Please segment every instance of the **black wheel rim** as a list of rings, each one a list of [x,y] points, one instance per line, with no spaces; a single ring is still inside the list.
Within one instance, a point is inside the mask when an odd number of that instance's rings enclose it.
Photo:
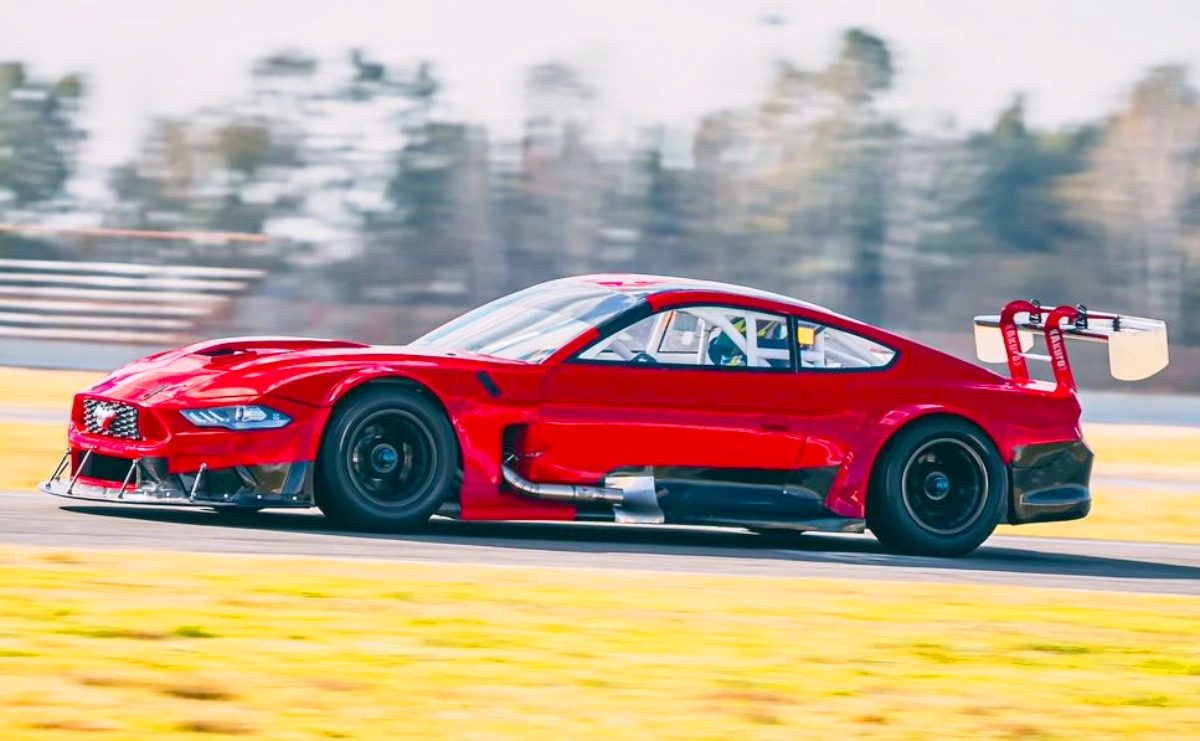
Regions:
[[[422,421],[410,413],[397,410],[381,410],[369,415],[355,425],[349,436],[345,454],[347,469],[356,488],[363,497],[378,507],[390,509],[403,508],[423,498],[434,481],[438,453],[432,434]]]
[[[986,467],[980,454],[967,442],[953,438],[939,438],[925,443],[911,456],[904,469],[902,481],[902,498],[908,514],[924,529],[934,534],[952,536],[964,532],[976,523],[985,510],[989,495],[989,485]]]

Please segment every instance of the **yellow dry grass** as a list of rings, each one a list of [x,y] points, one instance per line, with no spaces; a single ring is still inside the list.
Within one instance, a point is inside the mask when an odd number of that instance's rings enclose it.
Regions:
[[[596,572],[187,555],[95,553],[0,549],[0,723],[5,739],[183,739],[203,733],[267,739],[687,739],[996,739],[1187,738],[1200,726],[1200,598],[935,585]]]
[[[1200,428],[1119,425],[1105,424],[1091,424],[1083,426],[1085,439],[1096,455],[1098,466],[1135,466],[1198,469],[1196,480],[1200,481]]]
[[[32,422],[0,422],[0,491],[28,491],[33,489],[38,482],[47,479],[66,449],[66,424]]]
[[[0,408],[35,409],[68,412],[75,393],[92,385],[103,378],[104,374],[76,371],[52,371],[6,367],[0,367]]]
[[[996,531],[997,535],[1031,536],[1192,544],[1200,544],[1200,482],[1195,486],[1195,492],[1109,486],[1102,483],[1092,486],[1093,503],[1089,515],[1083,520],[1015,526],[1000,526]]]

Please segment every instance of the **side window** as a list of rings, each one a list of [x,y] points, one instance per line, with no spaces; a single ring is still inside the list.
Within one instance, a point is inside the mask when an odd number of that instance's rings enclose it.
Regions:
[[[791,365],[788,321],[784,316],[725,306],[694,306],[659,312],[586,349],[578,358],[582,360],[632,364],[660,364],[704,367],[789,369]]]
[[[797,322],[796,341],[799,353],[799,364],[801,369],[821,369],[830,370],[878,368],[888,365],[895,356],[895,351],[885,346],[855,334],[834,328],[803,321]]]

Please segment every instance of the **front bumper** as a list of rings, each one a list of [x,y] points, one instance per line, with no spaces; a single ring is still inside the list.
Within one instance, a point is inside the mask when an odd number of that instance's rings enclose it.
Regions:
[[[1021,524],[1081,519],[1089,513],[1091,505],[1089,482],[1094,455],[1083,441],[1076,441],[1024,446],[1016,449],[1011,469],[1012,493],[1009,524]]]
[[[81,453],[68,450],[49,479],[39,484],[37,489],[48,494],[76,500],[119,502],[127,504],[188,505],[227,508],[310,507],[314,505],[312,490],[312,463],[304,462],[209,469],[204,464],[194,473],[169,474],[166,457],[147,457],[128,459],[99,454],[90,449]]]

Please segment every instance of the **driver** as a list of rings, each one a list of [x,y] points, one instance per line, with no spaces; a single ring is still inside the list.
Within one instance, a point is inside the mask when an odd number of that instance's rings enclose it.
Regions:
[[[718,330],[717,334],[710,342],[707,350],[709,359],[715,366],[744,366],[748,363],[745,355],[724,331]],[[757,327],[757,347],[765,349],[787,349],[787,329],[786,322],[781,320],[759,321]],[[735,329],[744,337],[746,332],[746,319],[742,317],[731,322]],[[767,359],[766,361],[770,367],[786,367],[789,361],[780,359]]]

